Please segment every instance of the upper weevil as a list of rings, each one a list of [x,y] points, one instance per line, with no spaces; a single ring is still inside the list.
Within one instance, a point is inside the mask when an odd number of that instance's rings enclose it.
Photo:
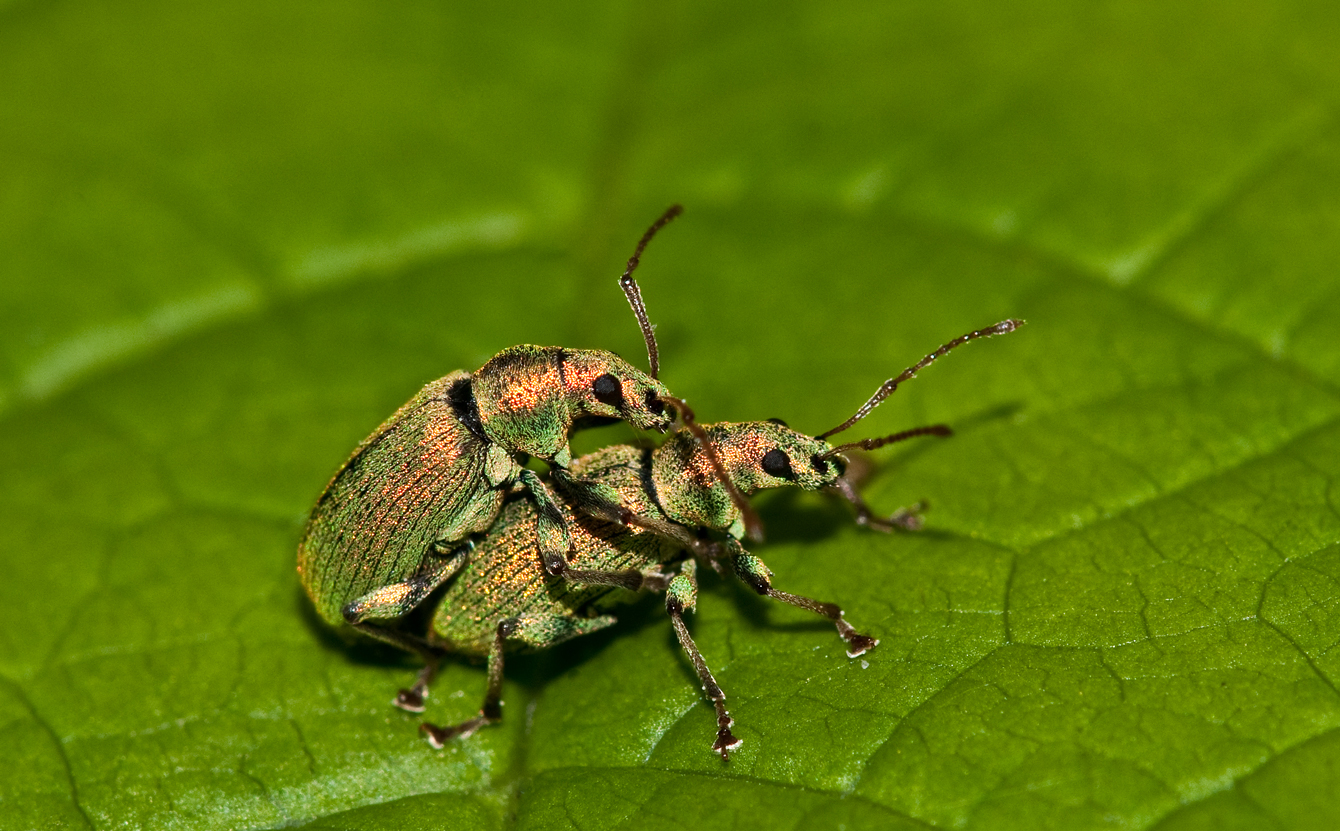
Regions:
[[[298,569],[303,586],[323,620],[336,625],[346,623],[373,637],[427,656],[423,640],[377,623],[406,615],[454,571],[452,552],[460,541],[491,526],[506,492],[518,483],[536,501],[540,556],[548,569],[560,569],[570,543],[568,523],[539,475],[522,466],[533,456],[549,464],[555,480],[581,494],[586,484],[562,475],[570,461],[569,434],[577,426],[620,418],[641,429],[666,430],[673,421],[663,402],[669,392],[659,381],[656,343],[633,272],[652,235],[682,211],[676,204],[645,232],[619,281],[640,323],[648,351],[651,374],[641,372],[611,352],[522,345],[502,350],[473,374],[459,370],[428,384],[361,443],[332,478],[312,510],[298,550]],[[609,517],[622,511],[596,490],[586,493],[594,509]]]
[[[745,494],[783,485],[831,491],[853,503],[860,523],[883,530],[919,528],[921,506],[900,510],[887,519],[875,518],[845,475],[841,455],[850,449],[871,449],[921,435],[949,435],[949,428],[938,424],[833,447],[826,438],[855,424],[916,372],[951,349],[976,338],[1014,331],[1022,321],[1008,320],[951,341],[885,384],[846,422],[814,438],[776,421],[698,425],[684,402],[672,401],[689,430],[675,433],[655,451],[627,445],[608,447],[574,461],[571,472],[615,492],[620,502],[655,526],[653,532],[602,519],[585,504],[586,493],[559,485],[560,507],[572,528],[573,545],[563,574],[543,570],[535,555],[537,506],[524,498],[509,501],[485,537],[459,545],[452,561],[457,572],[437,602],[428,642],[442,651],[488,658],[488,687],[480,715],[452,727],[421,726],[435,747],[500,719],[503,652],[509,648],[544,648],[615,623],[608,609],[640,590],[665,591],[667,612],[717,715],[717,736],[712,747],[724,757],[738,745],[722,692],[682,619],[695,606],[697,564],[736,575],[758,593],[831,619],[854,658],[879,642],[853,629],[838,605],[774,589],[769,568],[741,545],[745,522],[732,490]],[[431,656],[412,690],[403,690],[395,703],[421,702],[439,661]]]

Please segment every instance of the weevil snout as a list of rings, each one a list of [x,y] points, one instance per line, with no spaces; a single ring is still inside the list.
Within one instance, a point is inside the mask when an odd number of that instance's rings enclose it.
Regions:
[[[675,413],[672,407],[667,407],[669,392],[659,381],[653,380],[642,391],[642,409],[646,422],[643,428],[655,430],[662,433],[666,432],[674,423]]]
[[[660,416],[665,414],[665,403],[653,390],[647,389],[645,396],[645,405],[648,411],[654,415]],[[661,428],[661,432],[664,432],[666,428]]]
[[[669,391],[662,383],[641,373],[636,372],[624,377],[620,415],[631,424],[640,429],[653,430],[664,433],[673,423],[673,412],[667,408],[666,403]]]

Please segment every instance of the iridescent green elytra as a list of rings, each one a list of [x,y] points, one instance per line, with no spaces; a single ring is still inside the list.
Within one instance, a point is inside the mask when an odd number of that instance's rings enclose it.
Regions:
[[[713,749],[724,757],[741,742],[733,736],[724,696],[683,622],[683,611],[695,608],[697,566],[735,574],[758,593],[831,619],[854,658],[879,642],[852,629],[839,606],[774,589],[769,568],[743,547],[744,526],[740,506],[729,497],[727,481],[747,496],[765,488],[787,486],[830,491],[854,504],[859,523],[882,530],[920,528],[920,506],[901,510],[886,519],[875,518],[844,475],[841,453],[857,447],[869,449],[921,435],[949,435],[948,427],[934,425],[834,447],[823,438],[855,423],[915,372],[952,348],[975,338],[1011,331],[1021,323],[1011,320],[952,341],[885,385],[848,422],[816,439],[776,421],[715,424],[675,433],[655,451],[626,445],[609,447],[575,460],[570,473],[615,492],[619,503],[659,525],[655,532],[600,520],[584,501],[588,492],[559,486],[560,508],[573,534],[566,568],[559,573],[543,568],[537,557],[537,505],[525,499],[509,500],[484,539],[459,546],[451,558],[456,573],[437,602],[428,642],[441,651],[488,658],[488,688],[480,715],[454,727],[421,726],[431,743],[439,747],[452,737],[468,735],[501,717],[500,697],[504,652],[510,648],[544,648],[615,623],[608,610],[642,590],[666,591],[666,608],[676,632],[716,710],[718,727]],[[397,703],[421,704],[438,663],[430,659],[412,690],[402,690]]]
[[[550,464],[553,479],[580,494],[587,485],[562,473],[571,460],[568,437],[575,427],[604,420],[624,420],[639,428],[664,431],[672,422],[663,402],[669,392],[656,378],[656,347],[632,272],[651,235],[680,212],[676,205],[645,233],[620,282],[642,326],[653,370],[649,376],[611,352],[522,345],[502,350],[475,373],[457,372],[430,383],[362,442],[337,472],[313,508],[297,554],[301,582],[323,620],[335,625],[347,624],[364,633],[426,656],[431,653],[421,639],[374,622],[394,620],[408,613],[455,571],[453,552],[460,541],[490,528],[507,492],[524,489],[537,506],[538,558],[558,569],[569,544],[569,520],[557,508],[553,495],[537,474],[523,466],[531,456]],[[591,491],[586,500],[607,516],[624,510]]]
[[[671,421],[663,406],[647,409],[667,393],[665,387],[608,352],[517,345],[498,354],[473,375],[460,371],[428,384],[356,449],[315,504],[299,549],[298,567],[303,583],[322,618],[332,623],[401,616],[437,585],[437,550],[489,528],[509,486],[524,479],[518,457],[525,453],[562,467],[571,462],[566,440],[574,422],[583,417],[623,417],[639,428],[664,430]],[[619,407],[595,389],[605,379],[622,393]]]

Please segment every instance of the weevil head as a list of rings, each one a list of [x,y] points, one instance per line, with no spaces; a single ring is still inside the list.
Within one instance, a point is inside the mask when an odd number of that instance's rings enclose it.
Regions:
[[[727,476],[744,495],[768,488],[792,486],[814,491],[834,484],[844,471],[840,460],[823,456],[833,449],[830,444],[792,429],[779,420],[704,425],[705,432],[720,459]],[[663,507],[673,520],[689,526],[725,529],[736,523],[740,515],[713,469],[700,443],[688,432],[680,432],[671,437],[654,455],[653,480]]]
[[[522,345],[501,350],[472,376],[472,395],[481,428],[489,440],[514,454],[523,453],[548,461],[566,458],[569,432],[581,422],[605,418],[628,421],[641,428],[664,430],[670,425],[672,416],[659,399],[668,393],[663,386],[610,352],[595,350],[570,350],[561,347]]]
[[[589,416],[614,418],[626,421],[638,428],[665,431],[672,424],[673,414],[661,400],[670,393],[663,384],[611,352],[600,350],[566,350],[564,356],[564,383],[567,396],[573,407],[575,417]]]
[[[768,488],[792,486],[812,491],[830,485],[843,473],[841,463],[835,458],[823,458],[833,448],[827,442],[796,431],[778,418],[765,421],[726,425],[716,445],[727,470],[738,487],[747,495]]]

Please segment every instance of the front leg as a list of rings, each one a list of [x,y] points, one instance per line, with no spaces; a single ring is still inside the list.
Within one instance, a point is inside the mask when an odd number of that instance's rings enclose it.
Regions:
[[[563,513],[552,493],[535,472],[527,468],[521,468],[518,478],[520,482],[530,494],[537,506],[537,534],[538,546],[544,571],[551,576],[561,575],[567,569],[567,553],[571,546],[569,530]]]
[[[847,656],[854,658],[875,647],[879,641],[869,636],[858,633],[844,618],[844,613],[836,604],[814,600],[774,589],[771,584],[772,573],[761,559],[745,551],[739,543],[732,540],[735,551],[731,559],[732,566],[738,577],[760,594],[820,615],[834,622],[839,634],[848,644]]]
[[[687,527],[670,521],[636,513],[622,504],[618,492],[613,488],[602,483],[575,477],[564,468],[554,467],[551,474],[563,493],[576,504],[576,508],[585,514],[617,525],[640,528],[661,537],[672,540],[702,556],[706,555],[705,543],[697,538]]]
[[[895,530],[918,531],[923,527],[922,513],[928,508],[928,504],[924,499],[911,506],[900,508],[886,519],[877,517],[865,502],[851,482],[840,476],[828,490],[844,499],[853,505],[856,511],[856,520],[857,524],[887,533]]]

